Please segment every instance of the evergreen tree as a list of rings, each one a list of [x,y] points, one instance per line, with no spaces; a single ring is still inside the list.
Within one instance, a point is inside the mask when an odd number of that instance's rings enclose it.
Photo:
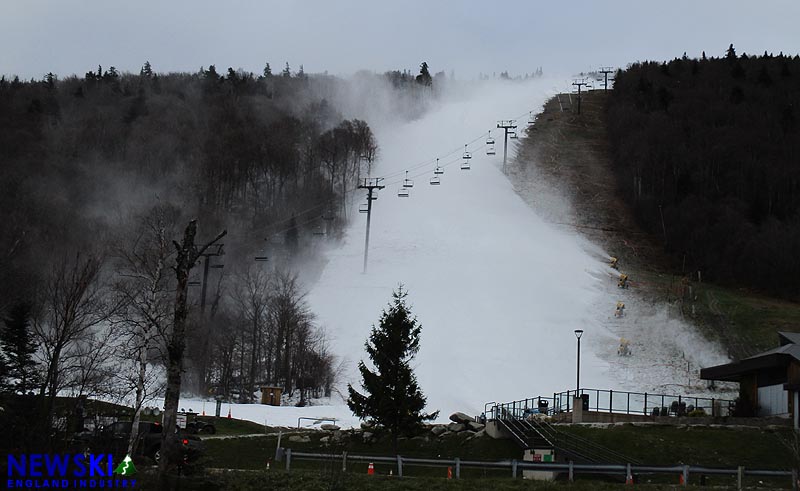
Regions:
[[[267,62],[263,70],[263,74],[264,78],[269,78],[273,76],[273,74],[271,68],[270,63]]]
[[[284,70],[282,72],[282,76],[286,78],[292,77],[291,76],[291,72],[290,67],[288,62],[286,62]]]
[[[36,385],[36,363],[33,359],[33,355],[36,351],[36,347],[32,340],[32,335],[30,331],[31,315],[31,306],[23,301],[12,307],[4,320],[4,326],[0,333],[0,343],[5,354],[8,373],[9,377],[17,380],[13,390],[25,393]]]
[[[736,60],[737,56],[733,44],[731,44],[726,52],[726,59],[731,60]]]
[[[151,65],[149,61],[146,61],[141,70],[140,71],[140,76],[151,78],[153,75],[153,73]]]
[[[423,62],[420,66],[420,74],[416,78],[417,83],[428,87],[432,86],[432,78],[429,72],[429,68],[427,62]]]
[[[429,414],[422,412],[425,406],[426,399],[418,385],[410,364],[419,349],[421,327],[411,313],[405,302],[407,294],[401,286],[393,294],[393,300],[388,309],[383,311],[378,328],[373,326],[365,347],[375,370],[370,370],[362,360],[358,366],[362,379],[362,386],[367,393],[361,394],[348,384],[348,405],[355,415],[362,419],[369,419],[391,433],[394,452],[396,452],[398,438],[401,434],[411,436],[416,432],[424,421],[435,419],[439,411]]]

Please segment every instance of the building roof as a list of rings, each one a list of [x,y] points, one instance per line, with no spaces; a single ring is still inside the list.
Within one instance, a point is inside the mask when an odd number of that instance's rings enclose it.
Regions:
[[[778,332],[781,347],[788,344],[795,344],[800,345],[800,333],[792,332]]]
[[[763,369],[776,368],[785,368],[792,360],[800,361],[800,333],[778,332],[781,346],[735,362],[701,369],[700,374],[701,379],[710,380],[738,381],[742,375]]]

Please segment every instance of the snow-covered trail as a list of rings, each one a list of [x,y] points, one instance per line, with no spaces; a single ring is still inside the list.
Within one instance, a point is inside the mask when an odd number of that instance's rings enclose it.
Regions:
[[[474,87],[468,97],[442,103],[421,119],[403,125],[381,127],[376,134],[381,153],[373,177],[390,175],[373,208],[368,273],[362,274],[365,216],[356,213],[340,246],[328,253],[328,262],[318,282],[312,286],[308,300],[319,321],[333,338],[333,351],[348,360],[344,382],[357,383],[356,363],[365,356],[364,341],[400,282],[409,292],[408,300],[423,327],[421,348],[415,366],[420,385],[428,398],[428,410],[441,410],[443,417],[456,410],[479,414],[485,402],[509,400],[564,390],[575,385],[576,348],[575,329],[584,329],[581,386],[613,387],[606,362],[593,355],[592,341],[603,328],[593,312],[608,266],[583,250],[575,233],[547,225],[515,192],[502,170],[502,139],[498,130],[491,132],[497,141],[497,156],[488,157],[482,148],[486,136],[476,142],[470,170],[460,170],[460,150],[441,159],[446,166],[440,187],[428,185],[435,164],[410,172],[417,176],[409,198],[397,197],[404,170],[457,149],[494,127],[497,121],[526,114],[519,127],[524,127],[528,110],[538,110],[552,93],[552,80],[537,80],[530,82],[487,82]]]

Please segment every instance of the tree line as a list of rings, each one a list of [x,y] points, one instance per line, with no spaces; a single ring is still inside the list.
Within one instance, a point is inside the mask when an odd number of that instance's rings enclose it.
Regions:
[[[174,241],[190,218],[199,217],[201,235],[227,228],[228,236],[199,260],[190,280],[201,288],[189,290],[184,391],[251,402],[260,385],[278,385],[304,403],[311,396],[330,395],[338,368],[324,331],[305,302],[305,290],[293,269],[307,254],[313,254],[317,234],[339,237],[347,218],[348,200],[360,176],[366,175],[377,155],[377,143],[369,125],[361,119],[345,119],[330,98],[347,89],[348,81],[286,69],[274,76],[268,63],[261,75],[230,69],[223,75],[212,65],[195,73],[158,74],[148,62],[138,74],[121,73],[111,66],[60,79],[52,73],[39,80],[0,79],[0,202],[6,222],[0,231],[0,342],[0,386],[5,393],[35,394],[46,422],[53,421],[58,395],[91,396],[114,400],[134,397],[137,407],[162,392],[176,293]],[[398,99],[416,98],[425,84],[414,81],[394,87],[388,74],[370,78],[398,92]],[[268,256],[269,263],[253,261],[259,255]]]
[[[764,53],[760,56],[738,55],[732,44],[722,57],[677,58],[667,62],[641,62],[617,72],[613,91],[609,96],[606,117],[612,156],[621,189],[642,225],[660,239],[686,271],[700,270],[705,278],[754,288],[793,299],[800,293],[800,259],[795,252],[800,246],[800,128],[798,121],[800,106],[800,57]]]

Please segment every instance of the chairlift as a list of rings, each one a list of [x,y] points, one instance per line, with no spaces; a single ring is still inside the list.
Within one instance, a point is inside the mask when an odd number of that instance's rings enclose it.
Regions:
[[[460,169],[463,170],[470,170],[470,165],[469,161],[465,161],[461,164]]]
[[[403,187],[407,188],[411,188],[415,185],[414,184],[413,180],[409,179],[408,176],[408,171],[406,171],[406,177],[404,180]]]
[[[496,151],[494,145],[490,145],[487,150],[486,153],[488,155],[495,155],[496,153]]]
[[[435,176],[430,179],[430,185],[440,185],[441,183],[441,181],[439,177],[437,176]]]
[[[532,110],[529,114],[528,124],[533,124],[535,123],[535,119],[533,115],[533,114]]]
[[[508,134],[510,139],[518,139],[516,131],[511,131],[513,132],[509,132],[509,134]]]
[[[494,145],[495,143],[495,141],[491,135],[491,131],[490,130],[486,141],[486,145]]]
[[[409,189],[405,187],[401,187],[398,191],[397,196],[402,198],[407,197],[409,197],[410,193],[409,194]]]
[[[313,231],[313,235],[318,236],[322,236],[326,235],[325,228],[321,225],[320,225]]]
[[[463,159],[467,160],[472,158],[471,154],[467,149],[467,144],[464,145],[465,149],[463,156]]]
[[[359,205],[359,212],[362,213],[368,213],[368,204],[366,203],[364,203]]]
[[[439,175],[444,174],[444,169],[440,166],[439,165],[439,160],[437,157],[436,162],[437,162],[436,166],[434,170],[434,174]]]

